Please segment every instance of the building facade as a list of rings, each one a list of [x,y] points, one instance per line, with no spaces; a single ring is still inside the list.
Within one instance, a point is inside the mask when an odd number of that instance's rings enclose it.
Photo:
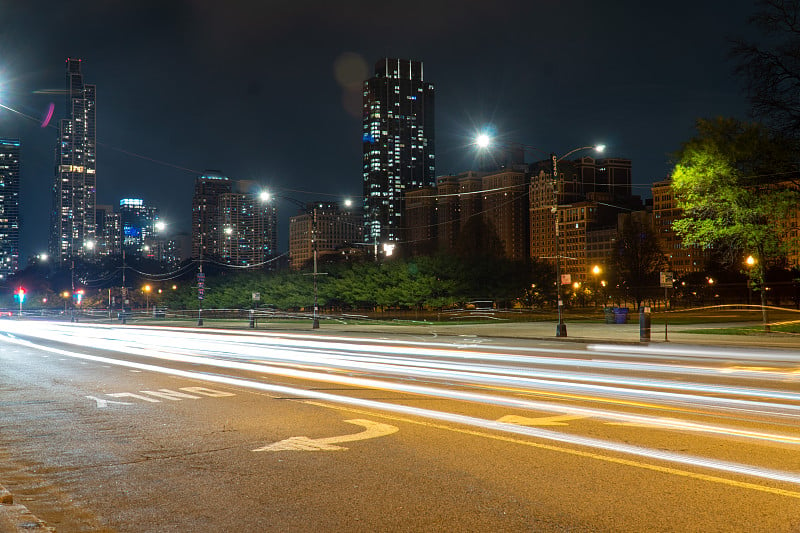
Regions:
[[[322,256],[341,252],[348,249],[355,243],[361,243],[363,239],[363,218],[360,213],[334,202],[315,202],[308,204],[304,212],[290,218],[289,223],[289,255],[290,267],[295,270],[303,268],[313,260],[313,254],[316,245],[318,259]]]
[[[20,171],[20,139],[8,139],[0,138],[0,280],[4,279],[13,274],[19,269],[20,224],[19,207]]]
[[[156,207],[147,206],[142,199],[132,198],[120,199],[119,208],[121,235],[121,246],[127,255],[149,256],[157,234],[158,211]]]
[[[56,148],[55,175],[52,191],[50,254],[54,261],[61,264],[73,257],[94,258],[96,249],[96,86],[84,83],[81,68],[81,59],[71,59],[66,60],[66,99],[67,117],[59,121],[58,143]]]
[[[206,171],[203,176],[196,178],[192,203],[192,258],[201,258],[219,250],[219,242],[221,229],[219,222],[219,204],[221,195],[232,193],[232,181],[227,177],[216,171]]]
[[[217,209],[218,217],[216,242],[217,248],[213,254],[226,264],[241,266],[260,266],[277,255],[277,209],[273,204],[261,200],[257,194],[228,192],[219,195]]]
[[[406,190],[433,186],[435,182],[434,86],[424,80],[423,63],[418,61],[385,58],[376,63],[374,76],[364,82],[362,115],[363,119],[363,193],[365,224],[364,240],[368,243],[399,241],[402,237],[402,222],[404,194]]]
[[[673,272],[676,277],[680,277],[690,273],[704,271],[709,257],[708,251],[698,247],[685,245],[682,238],[673,229],[673,223],[682,216],[683,211],[677,207],[677,203],[672,185],[671,178],[653,183],[651,188],[653,201],[653,221],[654,229],[658,233],[663,253],[667,261],[669,270]]]
[[[99,256],[116,256],[121,254],[122,250],[122,229],[120,213],[115,211],[111,205],[97,205],[96,212],[96,218],[97,252]]]

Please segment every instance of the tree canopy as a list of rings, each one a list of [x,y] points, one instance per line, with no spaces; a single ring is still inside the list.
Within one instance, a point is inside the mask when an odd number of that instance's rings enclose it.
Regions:
[[[798,189],[789,179],[797,176],[796,150],[794,142],[782,135],[771,132],[761,125],[727,118],[712,119],[697,122],[697,135],[683,146],[672,174],[672,183],[677,199],[677,207],[684,211],[683,218],[674,222],[674,229],[682,235],[685,243],[715,248],[728,264],[734,264],[751,254],[763,263],[777,260],[785,254],[788,243],[786,237],[789,232],[787,215],[797,207]]]

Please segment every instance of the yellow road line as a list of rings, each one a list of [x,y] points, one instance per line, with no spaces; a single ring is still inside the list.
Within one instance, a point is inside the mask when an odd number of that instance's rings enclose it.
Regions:
[[[427,427],[497,440],[587,458],[674,475],[757,491],[793,498],[800,499],[800,492],[793,491],[733,480],[711,475],[703,474],[626,459],[609,456],[547,444],[528,441],[512,437],[445,425],[437,423],[406,418],[373,411],[369,411],[308,400],[304,400],[303,403],[341,411],[382,418],[399,422],[405,422]]]

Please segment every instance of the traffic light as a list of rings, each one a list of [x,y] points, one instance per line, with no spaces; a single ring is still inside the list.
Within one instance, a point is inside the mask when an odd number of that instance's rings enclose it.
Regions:
[[[15,293],[15,298],[20,304],[24,302],[26,291],[23,287],[19,287]]]

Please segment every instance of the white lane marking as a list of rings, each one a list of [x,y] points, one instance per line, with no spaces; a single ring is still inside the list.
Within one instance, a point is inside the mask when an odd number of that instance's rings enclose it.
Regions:
[[[179,401],[183,399],[198,399],[201,397],[180,392],[174,391],[167,389],[159,389],[158,391],[142,390],[141,393],[169,400],[175,401]]]
[[[96,401],[97,405],[95,406],[100,409],[108,407],[109,404],[130,405],[134,405],[129,402],[123,402],[111,400],[107,400],[99,398],[92,396],[86,396],[86,398]]]
[[[236,394],[203,387],[192,386],[194,387],[181,387],[179,390],[187,392],[180,392],[167,389],[160,389],[157,391],[148,391],[144,390],[139,392],[160,398],[177,401],[185,399],[200,399],[202,396],[215,398],[235,396]],[[134,405],[134,403],[109,400],[92,396],[86,396],[86,398],[91,399],[97,402],[97,408],[106,408],[109,404],[128,405]],[[106,395],[114,397],[128,397],[138,399],[152,403],[160,403],[160,400],[147,397],[132,393],[109,393]],[[186,393],[194,393],[201,396],[197,396]]]
[[[110,393],[107,395],[118,398],[125,397],[133,398],[148,402],[155,403],[160,403],[160,400],[132,393],[124,392],[120,393]]]
[[[586,418],[585,416],[565,415],[533,418],[515,415],[506,415],[497,420],[498,422],[521,425],[524,426],[566,426],[568,421]]]
[[[347,450],[347,447],[337,446],[336,443],[349,442],[381,437],[395,433],[400,429],[394,426],[362,419],[352,419],[345,422],[362,426],[367,429],[358,433],[325,438],[313,439],[303,436],[293,437],[252,450],[253,452],[270,451],[340,451]]]
[[[345,396],[339,396],[325,392],[275,385],[226,376],[201,373],[74,352],[42,345],[12,337],[6,337],[4,341],[36,349],[82,359],[145,370],[170,375],[224,384],[239,387],[321,400],[383,411],[392,412],[508,433],[637,456],[657,460],[791,483],[800,485],[800,474],[727,461],[697,457],[689,455],[576,435],[564,434],[553,431],[504,423],[463,415]]]

